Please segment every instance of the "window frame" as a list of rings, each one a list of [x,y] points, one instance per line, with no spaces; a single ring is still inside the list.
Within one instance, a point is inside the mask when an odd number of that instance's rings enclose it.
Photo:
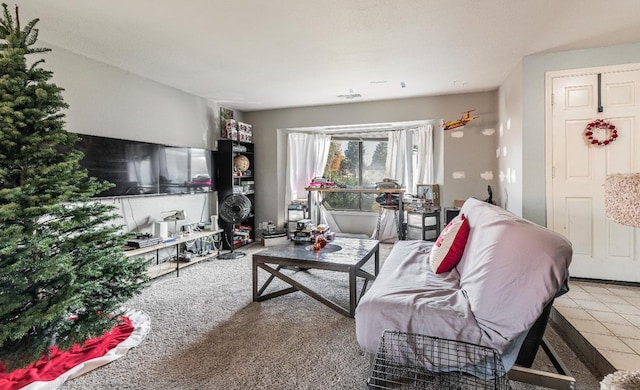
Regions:
[[[380,137],[374,137],[370,138],[360,137],[336,136],[331,136],[331,142],[335,141],[340,142],[358,142],[358,175],[357,173],[358,186],[362,187],[364,178],[364,158],[363,154],[364,142],[384,142],[388,144],[388,138]],[[327,208],[328,211],[349,212],[379,212],[376,210],[363,210],[364,198],[366,196],[373,196],[369,193],[362,192],[358,194],[358,208]],[[326,195],[321,199],[321,204],[325,206]],[[332,195],[339,193],[328,193]]]

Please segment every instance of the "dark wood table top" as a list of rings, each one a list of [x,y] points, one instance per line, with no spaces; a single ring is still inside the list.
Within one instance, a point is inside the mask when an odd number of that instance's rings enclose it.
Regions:
[[[313,251],[311,243],[298,243],[292,242],[281,245],[269,247],[254,254],[253,258],[260,262],[289,263],[289,261],[298,261],[313,266],[321,263],[328,265],[353,267],[360,264],[378,250],[380,241],[371,239],[347,238],[337,237],[331,240],[327,246],[317,251]],[[337,250],[336,246],[341,248]]]

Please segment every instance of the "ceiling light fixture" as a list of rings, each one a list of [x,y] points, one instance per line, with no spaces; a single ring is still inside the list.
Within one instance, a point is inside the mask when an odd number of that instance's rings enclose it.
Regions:
[[[349,94],[335,95],[339,98],[351,99],[363,97],[361,96],[363,95],[356,93],[352,94]]]
[[[351,99],[358,98],[362,97],[362,95],[358,93],[354,93],[353,89],[349,89],[349,94],[347,94],[335,95],[339,98]]]

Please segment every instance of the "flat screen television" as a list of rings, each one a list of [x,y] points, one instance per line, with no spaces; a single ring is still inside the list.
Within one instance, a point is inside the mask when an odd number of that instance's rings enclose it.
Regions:
[[[158,149],[159,183],[159,192],[169,194],[184,193],[207,192],[211,190],[212,181],[211,177],[211,152],[203,149],[180,147],[171,147],[167,146]]]
[[[78,134],[80,138],[75,147],[84,153],[84,158],[80,162],[81,167],[86,168],[90,176],[113,183],[115,186],[97,195],[101,197],[159,194],[178,194],[202,192],[208,192],[212,190],[212,166],[211,151],[204,149],[166,146],[158,144],[89,135]]]

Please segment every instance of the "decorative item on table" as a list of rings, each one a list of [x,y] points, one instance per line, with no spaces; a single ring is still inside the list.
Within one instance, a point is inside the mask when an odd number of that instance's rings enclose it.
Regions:
[[[297,230],[292,238],[295,242],[305,242],[307,243],[311,241],[313,237],[312,235],[313,229],[316,227],[313,225],[309,225],[301,229]]]
[[[376,188],[379,189],[397,189],[402,188],[398,181],[393,179],[388,178],[384,178],[381,182],[377,182],[376,184]]]
[[[416,194],[418,198],[422,199],[424,203],[430,206],[440,206],[439,185],[435,184],[418,184]]]
[[[311,181],[309,185],[309,187],[314,188],[323,188],[334,187],[336,184],[332,181],[326,178],[322,177],[314,177]]]
[[[319,236],[323,236],[326,240],[330,240],[334,238],[335,236],[334,232],[332,232],[329,225],[325,224],[322,224],[318,225],[313,229],[311,234],[313,238],[315,238]]]
[[[301,230],[307,227],[312,224],[312,220],[310,219],[301,219],[297,221],[297,230]]]
[[[314,238],[313,249],[317,251],[326,246],[328,242],[322,234],[318,235]]]
[[[316,226],[311,223],[311,219],[305,219],[297,221],[297,228],[292,237],[293,242],[302,242],[307,243],[311,241],[312,237],[312,233]]]

